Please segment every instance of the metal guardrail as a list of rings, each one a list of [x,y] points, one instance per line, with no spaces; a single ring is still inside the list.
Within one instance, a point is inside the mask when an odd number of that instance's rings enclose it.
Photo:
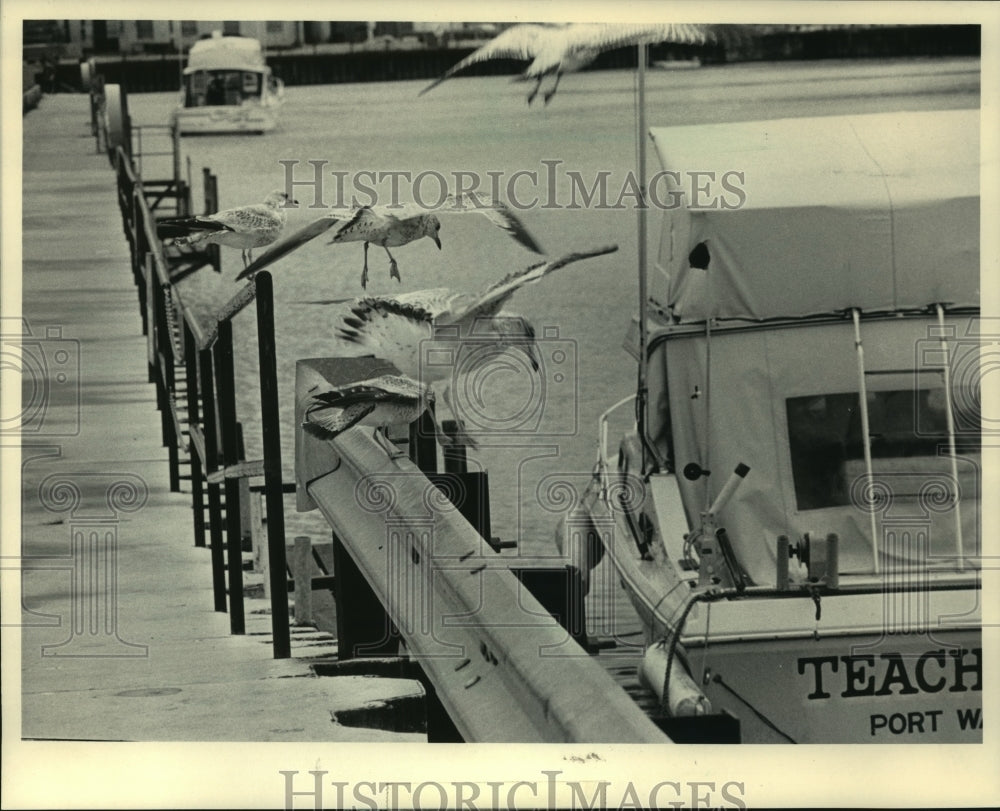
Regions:
[[[668,743],[669,739],[548,612],[511,569],[511,559],[499,556],[438,486],[407,458],[392,458],[363,430],[348,431],[328,442],[300,430],[297,436],[296,475],[298,487],[318,507],[333,529],[338,582],[346,569],[355,567],[363,577],[353,581],[352,605],[365,605],[364,628],[338,629],[339,656],[384,655],[395,633],[405,641],[407,654],[421,665],[461,736],[469,742],[591,742]],[[303,413],[308,386],[330,369],[329,362],[298,361],[297,414]],[[568,567],[563,573],[568,577],[578,573]],[[371,591],[367,599],[360,586]]]

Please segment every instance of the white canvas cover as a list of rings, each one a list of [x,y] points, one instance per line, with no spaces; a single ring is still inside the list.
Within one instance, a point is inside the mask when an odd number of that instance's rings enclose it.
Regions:
[[[979,118],[978,109],[773,120],[733,124],[653,128],[651,134],[664,169],[679,173],[661,178],[658,197],[669,202],[675,193],[681,205],[664,213],[664,235],[656,272],[650,280],[650,294],[683,321],[698,321],[710,316],[758,320],[838,312],[857,307],[866,312],[914,309],[940,302],[953,306],[979,306]],[[730,186],[740,187],[745,198],[738,209],[692,209],[692,171],[714,173],[715,181],[697,181],[711,192],[700,196],[703,204],[717,192],[721,203],[740,204],[740,196],[720,187],[724,174]],[[707,271],[689,267],[689,251],[704,241],[712,258]]]
[[[233,36],[215,36],[193,43],[189,53],[188,65],[184,71],[185,75],[198,71],[221,70],[263,71],[266,66],[259,41],[252,38]]]
[[[775,545],[779,534],[797,540],[807,532],[819,537],[835,532],[840,538],[840,571],[847,575],[873,572],[870,514],[861,495],[867,476],[862,458],[839,459],[833,472],[844,497],[821,504],[802,504],[797,496],[795,452],[788,410],[790,399],[858,391],[857,362],[853,324],[847,319],[821,323],[809,322],[796,327],[718,330],[711,337],[711,397],[705,397],[709,354],[704,333],[680,330],[667,340],[655,342],[650,365],[650,438],[663,455],[666,451],[667,418],[672,423],[675,469],[696,462],[712,474],[693,481],[677,476],[689,526],[698,527],[700,511],[715,497],[738,462],[750,465],[750,471],[718,518],[727,529],[739,561],[757,585],[775,583]],[[977,411],[981,395],[971,372],[979,350],[980,323],[976,317],[949,315],[946,320],[953,336],[948,345],[956,373],[950,380],[956,412],[957,480],[953,479],[949,457],[925,449],[912,455],[881,455],[877,435],[873,440],[873,481],[880,496],[875,508],[877,551],[884,567],[918,564],[928,570],[954,568],[956,559],[956,515],[962,524],[962,552],[973,566],[980,555],[980,475],[982,458],[976,441],[978,431],[963,414],[963,410]],[[866,320],[861,326],[870,399],[876,389],[904,389],[919,416],[925,407],[916,404],[915,389],[925,385],[943,385],[937,323],[933,315]],[[824,421],[813,428],[842,441],[847,433]],[[834,485],[826,478],[824,495],[832,495]],[[873,432],[879,428],[872,402]],[[959,491],[957,509],[949,494]],[[905,417],[895,427],[908,426]],[[943,450],[944,441],[931,440]]]

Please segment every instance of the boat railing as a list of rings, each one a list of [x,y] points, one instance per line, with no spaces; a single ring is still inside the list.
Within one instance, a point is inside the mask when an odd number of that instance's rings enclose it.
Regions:
[[[597,472],[600,477],[602,491],[606,490],[608,484],[609,460],[609,450],[608,445],[609,423],[610,415],[625,405],[635,401],[636,395],[632,394],[615,403],[601,414],[598,420],[598,449]]]

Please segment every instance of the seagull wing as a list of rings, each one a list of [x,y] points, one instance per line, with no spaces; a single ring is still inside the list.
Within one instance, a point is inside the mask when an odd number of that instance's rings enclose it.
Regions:
[[[667,41],[681,43],[701,43],[706,40],[710,26],[702,24],[668,23],[660,24],[606,23],[608,24],[579,24],[571,27],[566,33],[567,45],[570,50],[585,49],[595,49],[604,51],[635,44]]]
[[[537,241],[518,218],[502,203],[486,196],[475,192],[456,195],[451,194],[446,198],[444,207],[437,209],[435,213],[478,213],[484,215],[496,226],[506,232],[519,243],[534,253],[542,255],[544,251]]]
[[[664,42],[688,44],[700,44],[712,41],[728,42],[747,35],[749,28],[744,25],[677,23],[644,24],[634,23],[606,23],[602,24],[578,24],[571,26],[565,35],[568,48],[572,50],[583,49],[596,49],[602,51],[643,43],[650,44]]]
[[[208,218],[237,233],[250,233],[260,230],[273,228],[277,225],[282,225],[285,217],[273,208],[260,204],[226,210],[212,215]]]
[[[339,387],[310,393],[310,402],[322,403],[327,406],[345,407],[359,403],[374,403],[403,398],[417,399],[422,393],[422,385],[404,376],[396,375],[384,375]]]
[[[615,252],[619,249],[616,243],[591,250],[567,254],[548,262],[540,263],[512,273],[495,283],[468,304],[463,312],[457,312],[452,315],[455,320],[491,315],[499,311],[517,290],[527,284],[535,283],[548,274],[563,267],[581,260]]]
[[[432,314],[418,305],[387,298],[369,297],[357,301],[351,309],[351,313],[343,317],[336,329],[337,336],[341,341],[361,347],[379,357],[391,362],[404,373],[416,376],[420,375],[420,362],[421,344],[433,337],[434,320]]]
[[[306,403],[302,427],[306,432],[323,439],[331,439],[358,423],[377,408],[374,402],[349,404],[345,406],[333,405],[319,398],[314,398]]]
[[[371,206],[363,206],[356,209],[352,214],[337,230],[330,242],[369,241],[379,242],[378,236],[399,228],[401,223],[411,211],[407,207],[401,206],[399,211],[393,212],[380,208],[376,209]],[[416,214],[418,210],[414,207],[411,213]]]
[[[472,65],[489,60],[505,58],[509,59],[530,60],[536,56],[542,39],[565,27],[543,24],[519,24],[509,28],[462,60],[429,85],[419,92],[421,96],[454,75]]]
[[[157,234],[160,239],[174,238],[186,236],[196,233],[207,233],[229,231],[235,230],[222,222],[209,216],[194,216],[196,217],[166,218],[157,222]]]
[[[445,316],[450,313],[455,305],[455,300],[465,294],[455,293],[450,288],[441,288],[423,289],[394,295],[390,299],[402,305],[410,305],[426,314],[433,321],[437,321],[441,316]]]
[[[317,219],[305,226],[295,233],[270,248],[237,276],[237,281],[252,276],[259,271],[285,256],[289,253],[328,230],[339,222],[343,222],[343,217],[327,214]]]

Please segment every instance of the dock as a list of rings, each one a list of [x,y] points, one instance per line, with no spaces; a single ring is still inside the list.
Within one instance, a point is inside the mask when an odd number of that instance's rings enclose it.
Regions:
[[[17,336],[25,354],[23,405],[22,470],[22,738],[34,740],[367,741],[421,741],[425,734],[334,724],[330,713],[359,710],[371,702],[408,701],[423,693],[414,679],[370,679],[360,676],[319,677],[312,665],[336,657],[336,639],[311,627],[292,627],[290,658],[272,659],[269,602],[249,588],[245,594],[246,634],[232,636],[227,615],[213,610],[210,552],[192,543],[190,495],[170,491],[167,448],[163,447],[154,389],[147,377],[146,350],[116,197],[114,173],[106,154],[95,151],[85,95],[56,95],[24,119],[23,229],[23,322],[3,320],[4,341]],[[80,544],[104,542],[99,558],[80,571]],[[94,604],[85,586],[109,586],[112,602]],[[5,469],[16,448],[16,437],[4,437]]]

